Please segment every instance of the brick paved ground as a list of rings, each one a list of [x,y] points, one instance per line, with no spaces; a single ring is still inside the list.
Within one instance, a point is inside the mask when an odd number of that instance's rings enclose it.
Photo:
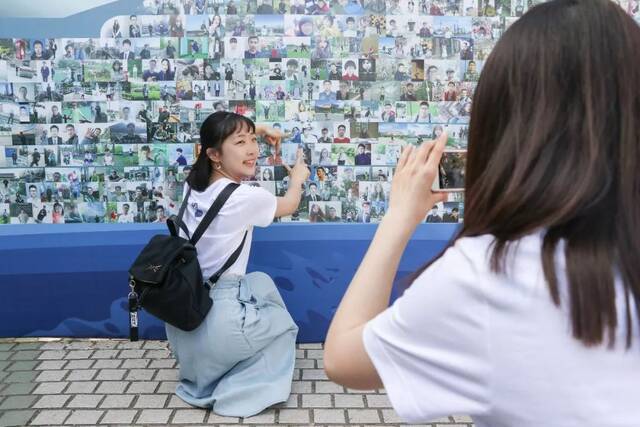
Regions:
[[[191,408],[173,394],[177,372],[175,360],[171,356],[165,341],[143,341],[132,343],[125,340],[48,340],[0,339],[0,426],[53,425],[231,425],[243,424],[257,426],[282,425],[337,425],[380,426],[401,425],[383,390],[366,392],[349,390],[328,381],[322,368],[322,344],[303,344],[298,346],[292,393],[288,401],[251,418],[232,418],[219,416],[209,411]],[[471,420],[464,416],[451,416],[427,425],[437,427],[471,427]]]

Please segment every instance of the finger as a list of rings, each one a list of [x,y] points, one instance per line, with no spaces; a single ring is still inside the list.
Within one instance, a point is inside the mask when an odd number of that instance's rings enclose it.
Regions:
[[[411,145],[406,145],[402,150],[400,158],[397,163],[396,170],[397,171],[402,170],[406,164],[408,160],[410,155],[413,151],[413,146]]]
[[[417,155],[416,157],[417,157],[416,161],[421,165],[425,164],[434,145],[434,141],[429,141],[420,146],[420,150]]]
[[[297,152],[297,156],[296,163],[300,164],[304,164],[303,153],[303,152],[302,148],[298,148]]]
[[[426,165],[427,168],[436,171],[438,167],[440,161],[445,148],[448,136],[444,131],[435,141],[435,144],[428,158]]]

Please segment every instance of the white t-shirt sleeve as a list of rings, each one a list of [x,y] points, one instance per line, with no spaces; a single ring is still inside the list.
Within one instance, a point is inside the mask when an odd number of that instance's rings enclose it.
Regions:
[[[479,274],[463,248],[462,238],[437,261],[431,265],[393,305],[373,319],[365,326],[363,337],[365,348],[383,383],[394,408],[403,419],[410,422],[428,421],[445,416],[458,414],[479,415],[489,411],[489,389],[490,367],[488,332],[488,307],[485,299]]]
[[[234,215],[238,215],[242,218],[242,222],[251,226],[266,227],[272,223],[275,216],[277,205],[277,199],[275,195],[260,187],[255,187],[243,184],[236,190],[232,196],[233,203],[230,209]]]

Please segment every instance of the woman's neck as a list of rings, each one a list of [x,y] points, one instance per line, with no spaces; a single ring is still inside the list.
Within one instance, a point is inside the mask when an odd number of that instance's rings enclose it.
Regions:
[[[239,178],[234,178],[234,177],[219,169],[216,169],[212,175],[210,180],[210,184],[212,184],[217,181],[224,178],[230,179],[232,181],[238,183],[240,183],[241,179]]]

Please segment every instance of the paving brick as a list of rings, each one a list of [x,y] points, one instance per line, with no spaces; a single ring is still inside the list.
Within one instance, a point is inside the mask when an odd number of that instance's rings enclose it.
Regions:
[[[322,359],[323,357],[324,351],[322,350],[306,350],[306,358],[309,359]]]
[[[380,418],[377,410],[369,409],[347,409],[348,422],[353,424],[364,423],[380,423]]]
[[[279,424],[308,424],[310,421],[310,415],[308,409],[279,409]]]
[[[178,397],[177,395],[173,395],[170,399],[169,403],[165,405],[168,408],[192,408],[192,406]]]
[[[69,410],[44,410],[39,412],[35,418],[31,421],[30,425],[43,425],[62,424],[72,411]]]
[[[403,421],[396,412],[392,409],[384,409],[380,412],[382,412],[383,421],[386,423],[402,423]]]
[[[307,381],[293,381],[292,383],[292,387],[291,392],[294,393],[311,393],[312,391],[312,384],[314,383]]]
[[[70,383],[69,387],[64,392],[68,394],[73,394],[92,393],[94,392],[99,383],[96,381],[79,381]]]
[[[125,380],[134,381],[147,381],[152,379],[156,371],[153,369],[131,369],[126,376]]]
[[[89,359],[94,351],[92,350],[70,350],[65,357],[65,359]]]
[[[112,394],[116,393],[121,394],[119,393],[124,393],[125,389],[129,386],[129,382],[121,381],[102,381],[94,392],[99,393]]]
[[[24,395],[31,394],[36,386],[36,384],[28,383],[16,383],[8,384],[5,388],[1,388],[3,384],[0,383],[0,391],[1,389],[0,395],[10,396],[11,395]]]
[[[302,369],[302,379],[305,380],[328,380],[328,378],[325,373],[324,370],[320,369]]]
[[[36,350],[40,349],[42,343],[38,342],[17,342],[15,346],[12,350]]]
[[[93,348],[98,349],[116,349],[117,345],[117,341],[112,339],[100,339],[93,342]]]
[[[35,369],[35,367],[41,362],[34,360],[30,360],[28,361],[16,361],[12,363],[7,362],[8,365],[5,370],[8,372],[21,371],[31,371]]]
[[[315,423],[326,424],[345,424],[345,411],[340,409],[314,409],[313,411]]]
[[[171,357],[171,354],[169,350],[147,350],[144,354],[145,359],[146,358],[153,359],[166,359]]]
[[[35,394],[55,394],[60,393],[70,384],[67,382],[41,382],[33,392]]]
[[[56,360],[63,359],[65,356],[67,352],[63,350],[47,350],[49,351],[44,351],[39,355],[38,359],[41,360]]]
[[[9,371],[9,367],[16,363],[22,363],[20,362],[15,362],[7,360],[2,360],[4,361],[0,361],[0,371]]]
[[[91,357],[93,359],[109,359],[116,358],[119,351],[120,350],[96,350]]]
[[[65,424],[71,424],[76,425],[80,424],[87,425],[96,425],[104,413],[104,411],[98,410],[76,410],[71,413],[71,415],[66,419]]]
[[[125,360],[124,360],[120,367],[120,368],[125,369],[143,369],[148,367],[150,360],[148,359],[127,359]],[[166,366],[169,367],[171,366]]]
[[[137,400],[134,406],[136,408],[163,408],[168,398],[168,395],[154,394],[148,395],[139,395]]]
[[[217,425],[226,424],[238,424],[240,421],[240,419],[236,417],[228,417],[219,415],[213,412],[209,412],[209,415],[207,419],[207,424],[213,424]]]
[[[323,347],[324,346],[320,343],[300,343],[299,345],[298,343],[298,348],[303,349],[322,349]]]
[[[104,395],[98,394],[81,394],[73,396],[71,402],[68,402],[66,406],[69,408],[97,408],[100,402],[104,397]]]
[[[159,393],[175,393],[178,383],[177,381],[162,381],[156,392]]]
[[[205,417],[207,413],[204,409],[177,409],[174,414],[172,419],[171,424],[191,424],[200,423],[204,422]]]
[[[314,381],[315,389],[315,393],[344,393],[344,388],[339,385],[329,381]]]
[[[69,371],[67,370],[47,370],[43,371],[34,371],[34,373],[38,374],[34,381],[38,382],[57,382],[62,381]]]
[[[104,399],[100,405],[101,408],[129,408],[132,402],[135,397],[134,395],[120,394],[116,394],[112,395],[107,395]]]
[[[152,360],[150,364],[147,366],[148,368],[161,369],[174,368],[176,365],[176,361],[173,359],[155,359],[157,360]],[[147,359],[142,359],[145,360],[149,360]]]
[[[41,345],[40,348],[42,350],[62,350],[66,347],[64,342],[49,342]]]
[[[315,364],[315,360],[309,359],[296,359],[295,362],[295,367],[300,369],[305,368],[316,368]]]
[[[17,372],[12,372],[5,377],[2,381],[6,383],[29,383],[33,382],[38,374],[38,372],[32,371],[15,371]]]
[[[362,395],[348,394],[334,394],[335,408],[364,408],[364,399]]]
[[[98,371],[94,369],[77,369],[72,371],[71,371],[67,378],[66,377],[67,381],[88,381],[94,379]]]
[[[166,350],[168,346],[168,342],[166,341],[154,340],[146,340],[144,343],[143,348],[146,349],[162,349]]]
[[[268,423],[275,423],[275,409],[270,409],[257,415],[251,417],[243,418],[243,424],[260,424],[262,425]]]
[[[139,350],[135,349],[137,350],[121,350],[118,356],[119,359],[139,359],[143,358],[143,357],[145,350]]]
[[[154,380],[163,381],[174,381],[178,379],[178,370],[176,369],[159,369],[157,372],[156,377],[155,375]]]
[[[306,357],[305,354],[305,350],[299,349],[297,349],[296,352],[296,358],[299,359],[304,359]]]
[[[100,421],[101,424],[124,424],[131,425],[138,411],[136,410],[126,410],[110,409]]]
[[[30,407],[36,400],[38,396],[27,396],[24,395],[20,396],[10,396],[5,399],[0,405],[0,411],[3,411],[13,409],[26,409]]]
[[[392,406],[390,401],[386,395],[382,395],[376,394],[377,395],[367,394],[366,396],[367,406],[373,408],[391,408]]]
[[[137,341],[133,342],[129,341],[123,341],[118,343],[116,348],[121,349],[139,349],[143,347],[144,341]]]
[[[71,360],[66,363],[65,367],[64,365],[65,369],[73,370],[78,369],[87,369],[92,368],[96,361],[92,360]]]
[[[105,381],[103,380],[110,381],[115,381],[122,380],[126,374],[126,370],[122,369],[101,369],[98,373],[95,380]]]
[[[168,409],[146,409],[141,411],[140,415],[137,420],[135,424],[166,424],[171,416],[172,410]]]
[[[11,410],[0,412],[0,427],[19,426],[26,426],[28,422],[33,416],[35,412],[34,410]]]
[[[123,361],[124,360],[116,359],[100,359],[95,361],[95,362],[92,366],[93,369],[115,369],[119,368]]]
[[[63,408],[65,404],[71,397],[70,395],[57,394],[53,395],[47,395],[41,396],[39,400],[33,405],[33,408]]]
[[[154,393],[158,386],[159,382],[155,381],[136,381],[132,382],[126,392],[126,393],[131,394],[133,393],[138,394],[149,394]]]
[[[325,394],[306,394],[302,396],[302,407],[307,408],[328,408],[332,407],[331,399],[331,395]]]
[[[10,358],[13,354],[12,352],[6,351],[0,351],[0,360],[10,360]]]
[[[35,370],[59,370],[63,368],[68,362],[65,360],[44,360],[46,361],[41,361],[35,368]]]
[[[8,351],[16,346],[16,344],[14,343],[8,342],[10,343],[0,343],[0,351]]]

